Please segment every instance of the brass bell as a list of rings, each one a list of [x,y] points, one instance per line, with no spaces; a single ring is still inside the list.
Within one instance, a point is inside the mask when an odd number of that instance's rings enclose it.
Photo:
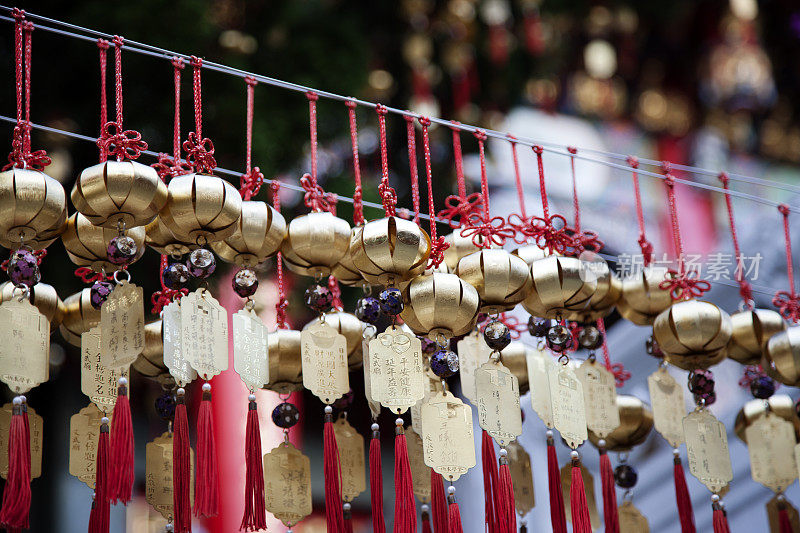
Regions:
[[[444,250],[443,254],[444,258],[443,264],[447,266],[449,272],[453,272],[456,268],[460,259],[468,255],[479,251],[483,249],[482,247],[475,245],[472,236],[464,237],[461,235],[462,229],[455,229],[452,233],[445,236],[444,241],[449,244],[448,248]],[[483,238],[481,236],[477,242],[482,242]]]
[[[46,317],[50,323],[51,332],[55,330],[61,324],[65,310],[64,302],[60,299],[55,289],[50,285],[40,282],[29,289],[29,302],[36,307],[40,313]],[[21,295],[20,291],[9,281],[0,284],[0,303],[9,301],[13,298],[19,298]]]
[[[243,201],[241,209],[241,216],[233,234],[224,240],[211,243],[210,247],[224,261],[231,262],[243,267],[253,267],[260,263],[277,252],[286,236],[286,223],[284,217],[272,207],[261,201]]]
[[[533,262],[530,267],[533,283],[532,289],[527,297],[523,300],[522,305],[531,315],[546,318],[556,318],[570,311],[579,311],[584,309],[597,289],[597,280],[586,272],[586,265],[578,259],[570,257],[551,256]]]
[[[341,284],[348,286],[354,286],[366,283],[362,275],[353,262],[352,254],[353,238],[359,227],[354,227],[351,231],[351,236],[348,250],[344,255],[332,268],[331,273]]]
[[[557,254],[551,254],[547,251],[534,244],[528,244],[517,248],[510,253],[517,256],[524,260],[527,265],[529,266],[539,259],[543,259],[552,255],[559,255]]]
[[[529,390],[529,381],[527,367],[527,353],[533,349],[518,341],[512,341],[509,345],[500,352],[502,364],[510,370],[518,379],[520,395],[527,393]]]
[[[287,237],[282,246],[283,259],[289,269],[297,274],[309,276],[326,275],[330,274],[331,270],[342,258],[348,251],[350,244],[351,228],[346,221],[328,212],[312,212],[292,219],[289,225]]]
[[[23,244],[33,249],[45,248],[63,233],[66,219],[66,195],[62,185],[56,180],[39,171],[19,168],[13,168],[0,173],[0,245],[13,250]]]
[[[159,319],[145,325],[144,329],[145,339],[144,349],[137,359],[132,363],[131,367],[143,376],[158,382],[165,386],[169,386],[173,384],[174,380],[170,374],[168,369],[163,362],[163,352],[162,321]]]
[[[237,189],[228,182],[214,175],[195,173],[172,178],[168,187],[168,200],[159,215],[163,224],[181,241],[201,244],[224,240],[236,231],[242,210],[242,199]]]
[[[616,402],[619,414],[620,425],[605,437],[606,449],[613,452],[625,452],[642,443],[653,428],[653,415],[648,405],[638,398],[630,395],[617,395]],[[588,432],[589,438],[593,445],[598,446],[600,438],[591,431]]]
[[[768,341],[762,359],[762,366],[769,375],[781,383],[788,386],[800,386],[800,327],[792,326],[781,332],[772,336]]]
[[[197,243],[185,241],[176,238],[163,222],[159,215],[154,220],[145,227],[146,233],[146,244],[161,254],[176,256],[184,255],[199,247]]]
[[[84,288],[81,291],[71,295],[64,300],[64,311],[62,320],[59,329],[61,334],[68,343],[74,346],[81,347],[81,335],[85,332],[98,325],[100,321],[100,310],[93,307],[91,301],[90,288]]]
[[[772,336],[786,329],[786,324],[778,312],[766,309],[753,309],[731,314],[732,335],[727,347],[727,353],[728,357],[744,365],[757,365],[760,361],[767,343]]]
[[[480,299],[475,288],[455,275],[437,272],[430,275],[415,278],[403,291],[404,309],[400,316],[403,320],[416,335],[427,336],[434,341],[440,336],[447,338],[466,334],[475,327]]]
[[[669,290],[659,289],[659,284],[664,281],[667,271],[663,268],[650,267],[631,277],[621,281],[621,294],[616,305],[618,311],[624,318],[638,325],[651,325],[658,314],[671,306],[673,302]]]
[[[586,273],[596,278],[597,286],[585,309],[578,311],[568,311],[563,315],[566,319],[584,323],[593,322],[610,314],[619,300],[622,290],[622,283],[605,261],[594,261],[586,263]]]
[[[356,229],[351,240],[349,248],[353,263],[369,283],[377,285],[395,285],[408,281],[424,272],[431,249],[431,243],[428,234],[416,223],[393,216],[371,221]]]
[[[109,160],[84,169],[71,191],[71,200],[76,209],[95,225],[116,229],[121,223],[126,227],[143,226],[151,222],[167,202],[167,187],[159,177],[155,169],[134,161],[117,161]]]
[[[796,437],[800,441],[800,420],[795,413],[794,402],[788,395],[782,394],[772,395],[768,400],[758,399],[747,401],[737,415],[735,421],[735,431],[737,436],[746,444],[746,429],[760,417],[765,415],[768,410],[793,424]]]
[[[288,394],[302,389],[301,335],[300,331],[294,330],[278,329],[277,331],[268,335],[268,358],[270,382],[263,387],[282,394]]]
[[[105,271],[109,273],[114,272],[121,267],[110,262],[107,257],[110,241],[120,234],[114,229],[100,227],[92,225],[90,221],[80,213],[76,213],[68,218],[66,230],[62,236],[62,241],[71,261],[79,266],[87,266],[98,272]],[[145,228],[141,226],[126,229],[126,235],[132,238],[137,246],[136,255],[131,263],[135,262],[144,255]]]
[[[325,323],[329,325],[345,337],[346,341],[348,356],[348,367],[350,371],[361,368],[363,360],[362,345],[362,336],[365,325],[353,314],[337,310],[325,314]],[[306,329],[312,325],[320,322],[320,318],[315,318],[302,329]]]
[[[730,316],[714,304],[695,300],[677,302],[656,317],[653,327],[653,335],[667,362],[685,370],[705,369],[725,359],[725,349],[731,337],[732,327]]]
[[[480,311],[486,313],[493,314],[511,310],[519,303],[528,296],[532,287],[530,268],[521,258],[502,249],[485,249],[465,256],[460,260],[454,273],[476,289],[481,301]]]

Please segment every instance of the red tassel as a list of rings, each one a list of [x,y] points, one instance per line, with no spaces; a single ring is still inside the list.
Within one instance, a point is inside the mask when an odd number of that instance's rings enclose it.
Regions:
[[[603,514],[606,533],[619,533],[619,521],[617,504],[615,486],[614,472],[603,442],[599,448],[600,458],[600,469],[602,489],[603,505]]]
[[[421,533],[433,533],[431,526],[429,508],[428,504],[422,504],[421,509]]]
[[[781,498],[783,496],[779,496],[778,508],[779,528],[780,533],[794,533],[793,530],[788,511],[784,502]]]
[[[448,514],[448,509],[443,486],[443,480],[441,475],[430,469],[431,477],[431,496],[433,519],[433,524],[435,533],[449,533]]]
[[[131,501],[134,478],[134,438],[132,425],[130,404],[128,394],[127,379],[123,377],[119,379],[118,395],[113,412],[110,440],[111,463],[110,498],[113,503],[119,502],[126,504]]]
[[[580,465],[580,460],[577,451],[572,451],[572,463],[570,493],[570,501],[573,529],[573,533],[592,533],[591,524]]]
[[[393,533],[416,533],[417,520],[416,515],[416,506],[406,440],[403,428],[403,419],[399,417],[396,421],[395,455],[394,468],[395,502],[395,511],[393,529]]]
[[[352,514],[351,509],[351,505],[348,501],[343,504],[343,519],[344,529],[345,533],[353,533]]]
[[[482,434],[482,444],[481,448],[483,477],[486,531],[489,533],[502,533],[497,530],[498,524],[497,514],[495,510],[497,497],[496,493],[497,489],[497,462],[494,450],[494,444],[488,433],[484,430]]]
[[[325,490],[326,524],[328,533],[344,533],[342,505],[339,453],[332,422],[332,406],[325,406],[324,438],[324,470]]]
[[[383,509],[383,489],[382,468],[379,425],[373,422],[371,429],[372,429],[372,438],[370,442],[369,453],[370,485],[373,533],[385,533],[385,525]]]
[[[463,533],[459,507],[455,499],[455,487],[450,486],[448,490],[449,491],[448,500],[448,520],[450,533]]]
[[[19,397],[14,399],[14,403],[9,431],[8,444],[8,474],[2,499],[2,509],[0,509],[0,526],[9,529],[27,529],[29,525],[29,514],[31,502],[30,475],[30,441],[27,417],[23,408],[22,399]]]
[[[565,510],[563,496],[561,487],[560,472],[552,431],[547,430],[547,450],[548,478],[550,505],[550,514],[553,533],[567,533]]]
[[[249,399],[249,406],[247,418],[245,444],[246,482],[245,487],[245,508],[240,530],[251,531],[258,531],[266,528],[266,519],[263,470],[260,431],[257,407],[254,394],[250,394]]]
[[[187,415],[185,403],[185,392],[183,388],[178,388],[176,396],[176,405],[173,426],[173,493],[174,527],[175,533],[185,533],[191,531],[190,477],[191,473],[189,432]]]
[[[730,531],[726,516],[718,496],[716,494],[712,496],[713,519],[712,521],[714,533],[730,533]]]
[[[516,515],[513,482],[511,476],[507,458],[507,451],[502,447],[500,451],[498,483],[498,500],[496,508],[498,523],[502,533],[516,533],[517,529],[516,524]]]
[[[198,517],[215,517],[218,513],[219,493],[217,456],[216,452],[213,417],[211,401],[211,387],[209,383],[204,383],[202,387],[203,391],[201,404],[198,411],[197,428],[197,473],[195,481],[194,515]]]
[[[110,525],[110,497],[112,488],[111,467],[109,462],[110,456],[108,418],[102,417],[96,456],[96,472],[94,494],[94,499],[90,515],[88,533],[108,533]]]
[[[682,533],[696,533],[691,500],[685,478],[685,475],[678,449],[673,449],[674,457],[674,483],[679,519]]]

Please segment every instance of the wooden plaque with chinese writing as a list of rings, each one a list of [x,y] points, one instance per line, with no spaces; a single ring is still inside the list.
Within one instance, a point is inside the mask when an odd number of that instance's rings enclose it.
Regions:
[[[144,348],[144,312],[142,288],[127,282],[117,284],[102,306],[100,314],[101,350],[104,365],[109,368],[117,370],[128,368],[137,358]]]
[[[422,416],[424,432],[422,436],[425,463],[449,481],[455,481],[476,464],[476,458],[473,437],[472,412],[470,407],[447,391],[443,391],[430,398],[422,408]]]
[[[508,462],[514,491],[515,507],[520,516],[524,516],[535,507],[535,498],[532,468],[530,455],[517,440],[506,446]]]
[[[372,338],[373,337],[369,336],[362,339],[362,367],[364,378],[364,389],[369,409],[373,418],[377,418],[380,414],[381,407],[379,402],[376,402],[372,396],[370,373],[371,364],[371,360],[369,356],[369,343]]]
[[[259,389],[269,382],[268,349],[268,332],[266,326],[252,309],[240,309],[232,318],[234,368],[248,389],[253,390]]]
[[[181,345],[184,356],[195,371],[204,379],[208,379],[228,369],[228,327],[227,312],[207,290],[199,289],[181,298]]]
[[[129,368],[113,369],[103,364],[101,353],[101,337],[99,325],[81,334],[81,352],[82,356],[81,367],[81,390],[102,412],[111,412],[116,402],[119,380],[122,376],[129,380]],[[130,386],[127,392],[130,396]]]
[[[31,474],[32,479],[41,477],[42,467],[43,433],[43,418],[37,414],[33,408],[26,406],[30,430]],[[13,404],[7,403],[0,408],[0,477],[6,479],[8,474],[8,440],[9,432],[13,410]]]
[[[365,460],[364,439],[349,423],[344,416],[340,416],[333,426],[339,452],[340,462],[342,497],[344,501],[351,502],[366,489],[366,475]]]
[[[574,449],[586,440],[588,436],[585,413],[585,406],[581,382],[577,378],[574,370],[568,365],[554,364],[548,368],[548,374],[554,427],[559,431],[562,437],[570,447]]]
[[[174,301],[163,308],[162,315],[163,357],[164,363],[179,386],[184,386],[197,378],[197,373],[191,366],[182,347],[181,309],[179,301]]]
[[[500,446],[504,446],[516,439],[522,432],[522,423],[519,396],[519,389],[518,380],[500,361],[484,362],[475,372],[476,391],[477,397],[476,402],[479,424]]]
[[[695,410],[687,415],[683,420],[689,465],[691,473],[713,493],[717,493],[733,479],[733,475],[725,426],[707,410]]]
[[[173,516],[173,448],[172,435],[166,432],[146,445],[146,467],[145,490],[146,501],[167,520],[171,520]],[[193,503],[195,478],[194,471],[194,450],[190,449],[190,488],[189,493],[190,499]]]
[[[291,444],[285,443],[274,448],[263,457],[263,470],[265,479],[266,509],[286,525],[291,527],[307,516],[312,512],[310,460]]]
[[[24,393],[49,379],[50,323],[27,299],[13,298],[0,304],[0,375],[0,379],[18,394]]]
[[[475,372],[480,365],[488,361],[491,351],[477,331],[474,331],[457,343],[457,351],[459,359],[459,377],[463,395],[474,405],[477,399],[475,380]]]
[[[370,379],[373,398],[394,413],[402,414],[424,397],[425,379],[421,346],[421,341],[414,335],[394,326],[390,326],[369,343],[370,363]]]
[[[778,493],[782,492],[792,484],[797,477],[798,473],[794,453],[795,439],[794,424],[771,412],[767,412],[764,416],[759,417],[748,426],[745,431],[751,466],[751,473],[753,480]]]
[[[595,361],[585,360],[575,373],[582,384],[587,428],[603,439],[620,425],[619,411],[616,402],[616,388],[614,375]]]
[[[552,407],[549,380],[549,367],[556,365],[549,356],[539,350],[531,349],[526,357],[527,367],[530,386],[530,393],[531,405],[533,409],[548,428],[553,428]]]
[[[631,501],[625,501],[618,507],[619,525],[619,529],[620,533],[649,533],[650,531],[648,522],[646,518],[634,505]]]
[[[104,414],[95,404],[91,403],[70,418],[70,426],[69,473],[85,483],[89,488],[94,488],[96,467],[96,456],[101,420],[104,416],[109,418],[109,429],[111,425],[111,414]]]
[[[326,404],[331,404],[349,391],[349,377],[347,359],[346,338],[328,324],[321,322],[312,324],[301,332],[301,350],[303,381],[303,385]],[[373,382],[373,393],[376,386]]]
[[[425,464],[422,438],[416,433],[412,427],[406,427],[405,433],[414,494],[423,503],[428,503],[431,499],[431,489],[430,468]]]
[[[585,490],[586,499],[593,531],[598,529],[601,523],[596,501],[594,479],[592,475],[582,463],[580,468]],[[560,470],[561,486],[565,509],[566,519],[572,523],[570,500],[571,477],[572,465],[570,460]]]
[[[684,395],[683,389],[669,373],[666,367],[662,366],[648,377],[648,384],[654,420],[654,427],[673,448],[677,448],[684,440],[683,419],[686,415]]]

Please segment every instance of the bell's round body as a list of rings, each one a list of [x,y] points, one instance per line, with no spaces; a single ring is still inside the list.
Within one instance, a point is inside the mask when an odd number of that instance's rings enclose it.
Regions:
[[[145,340],[143,351],[131,365],[139,374],[156,381],[165,386],[174,384],[174,379],[169,373],[169,369],[164,365],[163,358],[162,322],[160,319],[146,324],[144,328]]]
[[[333,267],[342,259],[349,249],[350,244],[351,228],[346,221],[328,212],[312,212],[292,219],[289,224],[287,237],[281,249],[286,266],[296,274],[310,276],[329,275]]]
[[[416,223],[396,217],[388,217],[368,222],[354,231],[349,247],[353,263],[370,284],[394,286],[410,280],[424,272],[431,249],[431,243],[428,234]]]
[[[523,343],[519,341],[513,341],[500,352],[502,364],[510,370],[518,379],[520,395],[527,393],[530,389],[527,367],[527,354],[531,349]]]
[[[234,233],[223,241],[218,241],[211,244],[211,248],[222,260],[246,267],[251,267],[255,266],[274,254],[280,249],[287,232],[285,219],[282,215],[266,203],[259,201],[243,201],[241,205],[241,216],[236,226]]]
[[[40,171],[16,168],[0,172],[0,245],[13,250],[23,244],[33,249],[44,249],[63,233],[67,214],[66,194],[63,187],[59,182]]]
[[[440,334],[447,338],[466,334],[475,326],[480,300],[476,289],[455,275],[437,272],[430,275],[414,278],[403,291],[404,309],[400,316],[403,320],[416,335],[427,336],[434,341]]]
[[[337,310],[325,314],[325,323],[329,325],[345,337],[348,356],[348,368],[351,370],[361,368],[363,360],[362,345],[362,336],[365,325],[353,314]],[[304,330],[314,324],[319,323],[320,319],[316,318],[303,327]]]
[[[783,331],[772,336],[767,343],[762,360],[762,366],[769,375],[781,383],[788,386],[800,386],[800,326],[792,326]]]
[[[352,249],[354,243],[353,239],[356,233],[361,228],[357,227],[352,228],[350,242],[348,250],[339,261],[335,264],[331,270],[331,275],[335,277],[342,285],[351,286],[362,285],[366,283],[361,273],[353,262]]]
[[[619,300],[622,289],[622,283],[604,260],[585,262],[587,274],[596,278],[597,287],[584,310],[578,311],[568,311],[563,316],[568,320],[572,320],[584,323],[593,322],[610,314]]]
[[[159,177],[155,169],[134,161],[116,161],[110,160],[84,169],[71,192],[71,200],[76,209],[95,225],[111,228],[116,228],[122,225],[127,228],[146,225],[152,221],[166,204],[168,195],[167,187]]]
[[[786,329],[786,323],[778,312],[766,309],[753,309],[731,314],[732,335],[727,347],[727,356],[732,359],[744,365],[755,365],[759,364],[768,340],[774,335]]]
[[[485,249],[465,256],[460,260],[454,273],[476,289],[480,298],[480,311],[491,314],[504,312],[510,310],[527,297],[531,290],[532,284],[530,269],[523,259],[502,249]]]
[[[51,332],[60,326],[65,312],[65,306],[63,301],[59,297],[54,287],[50,285],[41,282],[29,288],[29,302],[36,307],[40,313],[46,317],[50,323]],[[0,303],[9,301],[13,298],[19,298],[22,294],[19,289],[15,290],[15,286],[10,282],[6,281],[0,285]]]
[[[585,271],[585,264],[577,258],[557,256],[551,256],[533,262],[530,267],[533,284],[532,289],[527,297],[523,300],[522,305],[531,315],[546,318],[556,318],[570,311],[582,311],[587,305],[597,288],[597,280]]]
[[[652,325],[656,317],[660,313],[671,306],[673,301],[668,290],[660,289],[659,285],[665,278],[667,271],[663,268],[650,267],[632,276],[621,281],[621,293],[616,306],[620,314],[626,319],[638,325]]]
[[[100,310],[93,307],[91,303],[91,288],[85,288],[80,291],[68,297],[64,301],[64,312],[60,327],[60,331],[65,340],[74,346],[81,347],[81,335],[85,332],[98,325],[100,320]]]
[[[91,225],[90,221],[80,213],[76,213],[68,218],[66,229],[62,236],[62,241],[70,259],[75,265],[90,267],[97,272],[105,270],[108,274],[122,268],[110,262],[107,258],[110,241],[119,235],[118,230]],[[145,249],[145,227],[139,226],[126,229],[126,235],[133,239],[137,247],[137,251],[132,263],[142,257]]]
[[[472,236],[463,237],[461,234],[462,230],[457,228],[450,234],[444,237],[445,242],[449,244],[449,248],[445,249],[443,254],[444,258],[443,265],[446,265],[449,272],[453,272],[456,268],[460,259],[470,254],[480,251],[483,247],[475,245]],[[478,242],[482,242],[482,236]]]
[[[635,396],[625,395],[618,395],[616,400],[620,421],[620,425],[605,437],[606,449],[613,452],[625,452],[644,441],[654,426],[653,415],[648,405]],[[589,430],[589,438],[593,445],[597,446],[600,438]]]
[[[159,215],[154,220],[145,227],[146,233],[146,244],[161,254],[175,256],[179,256],[184,255],[199,247],[195,242],[182,241],[174,236],[167,226],[163,222]]]
[[[685,370],[705,369],[725,359],[725,349],[731,337],[732,327],[730,316],[714,304],[695,300],[690,300],[676,303],[656,317],[653,327],[653,336],[668,362]]]
[[[529,244],[518,247],[510,253],[521,258],[529,267],[536,261],[553,255],[554,256],[559,254],[551,254],[547,251],[534,244]]]
[[[301,335],[301,331],[279,329],[268,335],[268,361],[270,382],[264,388],[283,394],[287,394],[302,389]]]
[[[168,200],[159,215],[163,224],[181,241],[201,244],[205,242],[210,243],[226,239],[236,231],[242,208],[242,199],[237,189],[227,181],[213,175],[195,173],[172,178],[168,187]]]
[[[800,421],[795,412],[794,402],[789,395],[782,394],[778,394],[771,396],[768,400],[758,399],[753,399],[745,403],[737,415],[735,421],[735,430],[736,434],[743,442],[747,443],[746,436],[746,429],[759,418],[767,413],[767,404],[771,412],[792,423],[794,427],[796,438],[800,441]]]

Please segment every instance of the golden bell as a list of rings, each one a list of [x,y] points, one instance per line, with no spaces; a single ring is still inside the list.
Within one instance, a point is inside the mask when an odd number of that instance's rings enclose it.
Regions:
[[[40,171],[16,168],[12,168],[0,173],[0,245],[13,250],[23,244],[33,249],[45,248],[63,233],[66,216],[66,195],[62,185],[56,180]]]
[[[353,263],[369,283],[377,285],[395,285],[408,281],[424,272],[431,249],[431,243],[428,234],[416,223],[396,217],[387,217],[369,222],[355,230],[349,246]]]
[[[242,199],[237,189],[228,182],[214,175],[195,173],[172,178],[168,187],[168,200],[159,215],[164,225],[181,241],[201,244],[205,242],[210,243],[226,239],[236,231],[242,210]]]
[[[586,262],[586,272],[591,276],[596,277],[597,287],[586,307],[580,311],[568,311],[564,313],[564,318],[583,323],[593,322],[610,314],[621,296],[622,283],[605,261],[598,261]]]
[[[635,396],[625,395],[618,395],[616,400],[620,421],[620,425],[605,437],[606,445],[606,450],[614,452],[625,452],[644,441],[654,426],[653,415],[648,405]],[[589,438],[593,445],[598,446],[600,438],[589,430]]]
[[[509,345],[500,352],[502,364],[510,370],[518,379],[520,395],[527,393],[529,390],[529,381],[527,367],[527,355],[531,348],[519,341],[512,341]]]
[[[348,357],[348,367],[351,371],[362,367],[363,360],[362,345],[363,333],[365,325],[353,314],[337,310],[325,314],[325,323],[329,325],[345,337],[346,341]],[[312,325],[320,322],[320,318],[316,318],[304,326],[304,330]]]
[[[530,267],[533,283],[532,289],[527,297],[522,302],[523,307],[532,315],[545,318],[556,318],[569,311],[579,311],[584,309],[597,289],[597,280],[586,271],[586,265],[578,259],[570,257],[556,256],[551,256],[533,262]]]
[[[778,312],[766,309],[753,309],[731,314],[732,335],[727,347],[727,356],[732,359],[744,365],[757,365],[760,361],[767,343],[772,336],[786,329],[786,323]]]
[[[183,241],[175,237],[162,221],[159,215],[154,220],[145,227],[146,233],[146,244],[161,254],[167,255],[178,256],[186,254],[200,246],[196,243]]]
[[[134,161],[107,161],[84,169],[71,192],[71,200],[76,209],[95,225],[116,229],[121,223],[125,227],[143,226],[151,222],[167,202],[167,187],[159,177],[155,169]]]
[[[455,229],[452,233],[444,237],[445,242],[449,244],[449,248],[445,249],[443,254],[444,258],[443,264],[447,266],[449,272],[453,272],[456,268],[460,259],[468,255],[484,249],[480,246],[475,245],[472,236],[465,237],[461,236],[462,229]],[[478,242],[483,242],[483,237],[480,237]]]
[[[174,385],[174,379],[169,373],[169,371],[163,362],[162,320],[158,319],[145,325],[144,329],[145,337],[145,343],[143,351],[131,365],[132,368],[142,375],[158,382],[165,386]]]
[[[350,244],[351,228],[346,221],[328,212],[312,212],[292,219],[289,225],[287,237],[282,246],[283,259],[289,269],[297,274],[309,276],[326,275],[330,274],[331,270],[342,258],[348,251]]]
[[[341,284],[348,286],[362,285],[366,283],[361,273],[353,262],[352,254],[353,238],[359,227],[354,227],[351,231],[351,236],[348,250],[344,255],[332,268],[331,273]]]
[[[64,301],[64,312],[60,327],[61,334],[67,342],[74,346],[81,347],[81,335],[85,332],[98,325],[100,321],[100,310],[93,307],[91,303],[90,288],[84,288],[79,292],[69,296]]]
[[[441,335],[447,338],[466,334],[475,326],[480,299],[475,288],[455,275],[437,272],[430,275],[415,278],[403,291],[404,309],[400,316],[414,333],[421,336],[427,336],[434,341]]]
[[[301,335],[301,331],[293,330],[278,329],[277,331],[268,335],[268,358],[270,382],[263,387],[282,394],[288,394],[302,389]]]
[[[759,418],[765,415],[768,410],[793,424],[795,432],[796,439],[800,440],[800,420],[795,413],[794,402],[788,395],[782,394],[775,394],[767,400],[759,399],[754,399],[746,402],[737,415],[735,421],[735,431],[737,436],[746,444],[746,429]]]
[[[792,326],[781,332],[772,336],[768,341],[762,359],[762,366],[767,374],[786,386],[800,386],[800,327]]]
[[[243,267],[253,267],[260,263],[277,252],[285,239],[287,231],[284,217],[272,207],[261,201],[242,201],[241,216],[233,234],[224,240],[215,242],[210,245],[213,251],[224,261],[231,262]]]
[[[459,262],[454,273],[476,289],[481,301],[480,311],[486,313],[493,314],[511,310],[519,303],[528,296],[532,287],[530,268],[521,258],[502,249],[485,249],[465,256]]]
[[[653,336],[664,354],[667,362],[685,370],[691,370],[707,368],[725,359],[725,349],[731,337],[732,327],[730,316],[714,304],[695,300],[677,302],[656,317],[653,327]]]
[[[40,313],[46,317],[50,323],[51,332],[55,330],[61,323],[65,312],[65,306],[63,301],[59,297],[55,289],[50,285],[40,282],[29,289],[29,302],[36,307]],[[15,287],[10,281],[0,284],[0,303],[9,301],[13,298],[19,298],[21,295],[21,291]]]
[[[672,305],[673,301],[668,290],[660,289],[659,285],[666,277],[667,269],[651,267],[621,281],[621,294],[616,305],[618,311],[624,318],[638,325],[652,325],[657,315]]]
[[[114,272],[122,267],[109,262],[107,258],[109,242],[120,234],[114,229],[100,227],[92,225],[90,221],[80,213],[76,213],[68,218],[66,229],[62,236],[62,241],[71,261],[78,266],[88,266],[98,273],[104,270],[108,273]],[[139,226],[126,229],[126,235],[133,239],[137,247],[136,254],[131,264],[141,258],[145,250],[145,227]]]
[[[543,259],[552,255],[559,255],[555,253],[551,254],[545,250],[534,244],[528,244],[517,248],[510,253],[521,258],[529,266],[539,259]]]

